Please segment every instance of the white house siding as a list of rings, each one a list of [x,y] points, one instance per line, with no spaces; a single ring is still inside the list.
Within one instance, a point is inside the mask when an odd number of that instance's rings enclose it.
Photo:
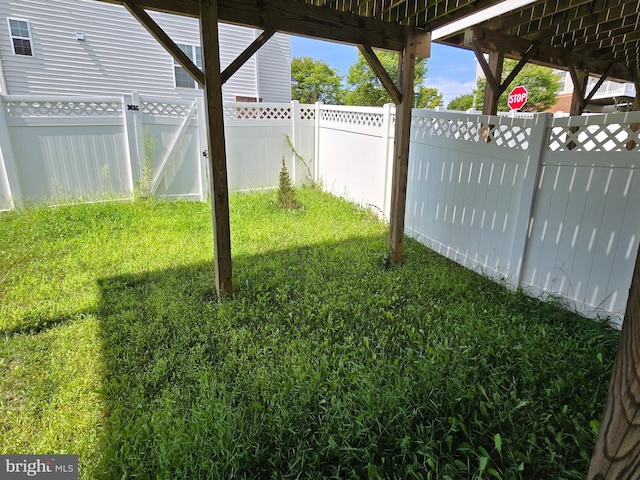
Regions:
[[[225,68],[256,38],[255,30],[240,26],[225,24],[219,24],[219,31],[220,53],[221,69]],[[257,87],[257,66],[256,55],[254,55],[233,75],[223,87],[223,93],[224,101],[236,101],[236,96],[250,97],[258,98],[259,94]],[[283,68],[290,72],[290,67],[284,66],[281,60],[278,67]],[[267,99],[267,101],[279,101],[274,99]],[[289,56],[284,59],[288,61]]]
[[[4,94],[21,95],[117,95],[134,91],[150,95],[187,98],[203,95],[198,89],[175,88],[173,59],[123,7],[92,0],[0,0],[0,52],[6,87]],[[151,12],[149,13],[175,42],[196,45],[200,43],[198,19]],[[221,48],[221,63],[224,68],[256,37],[255,29],[220,24]],[[238,96],[258,97],[257,61],[255,56],[223,87],[224,101],[234,101]],[[6,17],[28,20],[31,28],[33,57],[13,55]],[[269,54],[270,61],[276,62],[266,71],[282,69],[287,78],[285,83],[268,87],[264,92],[273,92],[273,97],[262,95],[264,101],[281,101],[290,94],[288,41],[288,36],[282,41],[287,44],[286,55],[279,58]],[[85,41],[78,41],[75,37],[78,32],[85,34]]]
[[[290,59],[290,37],[285,34],[277,33],[261,48],[258,63],[259,92],[261,97],[266,101],[283,102],[287,102],[291,101],[291,91],[290,87],[291,83],[290,64],[287,68],[280,68],[281,59]],[[286,84],[286,88],[281,87]]]

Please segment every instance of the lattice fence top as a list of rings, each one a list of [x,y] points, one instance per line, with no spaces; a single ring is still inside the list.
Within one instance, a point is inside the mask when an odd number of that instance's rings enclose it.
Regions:
[[[141,100],[141,110],[142,114],[158,117],[186,117],[189,113],[192,107],[192,104],[184,103],[175,103],[163,101],[164,102],[156,101],[149,101]]]
[[[412,134],[419,138],[427,138],[439,137],[522,150],[528,149],[531,128],[524,125],[504,123],[493,124],[493,121],[486,117],[474,117],[460,118],[428,116],[412,117]]]
[[[224,106],[224,118],[231,120],[288,120],[292,118],[292,108],[289,106],[262,106],[258,105],[236,106]]]
[[[570,125],[555,126],[549,127],[548,151],[595,152],[605,152],[636,151],[640,150],[640,130],[638,124],[602,124],[598,125],[568,126]]]
[[[92,117],[115,116],[122,115],[123,109],[122,102],[117,100],[109,101],[98,101],[64,100],[49,101],[37,100],[6,100],[4,103],[7,114],[11,117],[42,117],[73,116]]]
[[[299,119],[302,120],[315,120],[315,107],[300,107],[299,112]]]
[[[339,110],[321,110],[321,120],[324,121],[366,127],[381,128],[384,122],[384,113],[354,112]]]

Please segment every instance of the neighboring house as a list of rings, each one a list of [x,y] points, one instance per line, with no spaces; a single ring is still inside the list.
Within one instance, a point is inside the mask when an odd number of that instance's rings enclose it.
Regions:
[[[0,0],[0,93],[15,95],[118,95],[135,91],[141,94],[167,97],[192,98],[203,94],[195,82],[150,35],[130,13],[120,6],[92,0]],[[223,86],[223,101],[248,101],[287,102],[291,100],[290,56],[290,37],[284,34],[276,34]],[[201,55],[198,19],[154,12],[148,12],[175,42],[201,67]],[[220,23],[220,45],[221,65],[223,69],[260,34],[259,30]]]
[[[631,110],[635,96],[635,86],[631,83],[622,83],[607,80],[602,84],[589,103],[584,113],[610,113],[616,111],[622,111]],[[561,70],[553,70],[560,75],[560,86],[557,93],[556,103],[545,112],[561,114],[569,114],[573,95],[573,83],[570,75],[567,71]],[[476,61],[476,72],[475,85],[478,85],[478,79],[486,77],[477,59]],[[586,92],[589,93],[599,79],[590,76]]]
[[[616,111],[624,111],[631,110],[635,96],[635,88],[633,83],[622,83],[607,80],[601,85],[588,104],[585,113],[610,113]],[[570,75],[567,71],[557,70],[561,77],[560,87],[556,99],[556,103],[547,111],[553,113],[569,113],[573,94],[573,83]],[[591,76],[588,81],[587,90],[588,95],[599,79],[592,77]]]

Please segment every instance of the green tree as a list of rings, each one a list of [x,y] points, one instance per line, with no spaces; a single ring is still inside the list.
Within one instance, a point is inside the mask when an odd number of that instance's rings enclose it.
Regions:
[[[341,104],[343,97],[342,77],[338,75],[337,70],[333,68],[326,62],[308,57],[293,57],[291,64],[291,75],[295,82],[292,86],[292,99],[300,101],[302,103],[314,103],[319,101],[330,104]]]
[[[509,93],[516,85],[524,85],[528,91],[528,98],[527,102],[521,110],[525,112],[542,112],[553,106],[556,100],[556,94],[560,86],[560,75],[554,72],[551,68],[530,64],[526,64],[498,100],[498,111],[510,111],[507,102]],[[478,81],[476,92],[476,96],[478,104],[477,108],[482,110],[482,107],[486,85],[486,79],[483,78]],[[503,82],[515,67],[518,62],[511,60],[505,60],[502,75]]]
[[[355,63],[350,66],[347,76],[348,90],[345,97],[345,103],[350,105],[377,106],[392,102],[392,99],[363,56],[358,52],[358,58]],[[431,108],[442,105],[443,94],[439,92],[434,88],[422,87],[417,98],[417,106],[421,108]],[[398,75],[398,54],[379,50],[376,54],[392,79],[396,80]],[[427,66],[424,58],[417,58],[416,61],[414,86],[423,85],[427,72]]]
[[[473,107],[474,99],[474,94],[472,93],[460,95],[452,99],[447,106],[447,109],[452,110],[456,110],[465,111]]]

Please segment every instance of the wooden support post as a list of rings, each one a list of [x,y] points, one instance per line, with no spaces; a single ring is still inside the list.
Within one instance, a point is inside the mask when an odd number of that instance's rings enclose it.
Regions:
[[[573,65],[569,65],[569,70],[573,84],[573,92],[570,113],[571,116],[578,116],[582,114],[586,106],[585,101],[585,95],[588,78],[587,72],[581,70],[577,70]]]
[[[633,104],[632,111],[640,111],[640,74],[634,73],[635,78],[634,82],[636,93]],[[626,145],[627,150],[633,150],[636,146],[635,140],[630,140]],[[631,123],[630,128],[631,132],[636,132],[640,128],[640,124],[636,123]]]
[[[464,44],[472,48],[482,69],[485,74],[486,80],[485,94],[483,106],[483,114],[488,115],[495,115],[497,111],[499,97],[503,94],[516,77],[522,70],[529,60],[538,50],[539,46],[539,42],[535,42],[531,43],[521,57],[519,61],[509,74],[506,79],[502,82],[502,74],[504,62],[504,54],[499,51],[491,51],[489,54],[489,61],[486,60],[480,42],[479,37],[484,35],[484,31],[478,27],[474,27],[465,31]]]
[[[500,97],[523,69],[527,63],[538,51],[541,42],[534,42],[529,45],[520,58],[520,60],[506,78],[502,82],[502,71],[504,60],[504,54],[500,60],[500,53],[493,52],[495,59],[491,59],[491,52],[489,55],[489,64],[484,57],[481,44],[481,38],[487,35],[487,31],[479,27],[472,27],[464,31],[464,45],[473,49],[479,64],[487,79],[487,88],[491,88],[496,97]],[[501,48],[505,48],[504,44]]]
[[[405,32],[404,48],[401,54],[398,83],[398,88],[402,97],[396,108],[395,133],[390,211],[390,228],[388,245],[389,253],[389,259],[391,263],[399,263],[402,257],[407,186],[409,151],[413,89],[417,38],[411,29],[407,28]]]
[[[498,101],[501,93],[500,88],[501,79],[504,60],[504,55],[499,52],[489,52],[489,58],[488,65],[491,75],[485,74],[487,77],[483,107],[483,115],[496,115],[498,108]],[[481,58],[485,59],[481,54]]]
[[[585,98],[585,94],[588,81],[588,73],[581,70],[577,70],[573,64],[569,64],[569,69],[573,84],[573,92],[570,109],[570,116],[580,116],[583,112],[586,106]],[[579,127],[575,126],[569,128],[570,136],[570,140],[567,144],[567,150],[573,150],[577,144],[572,140],[579,131]]]
[[[208,158],[210,170],[211,196],[214,242],[215,273],[216,287],[218,298],[232,295],[232,272],[227,171],[226,158],[222,93],[222,82],[220,66],[218,31],[217,0],[200,0],[200,25],[204,66],[204,75],[205,83],[204,94],[207,117]]]
[[[636,260],[620,341],[610,383],[608,395],[589,470],[586,480],[601,480],[610,479],[623,480],[638,479],[640,470],[640,249]]]

